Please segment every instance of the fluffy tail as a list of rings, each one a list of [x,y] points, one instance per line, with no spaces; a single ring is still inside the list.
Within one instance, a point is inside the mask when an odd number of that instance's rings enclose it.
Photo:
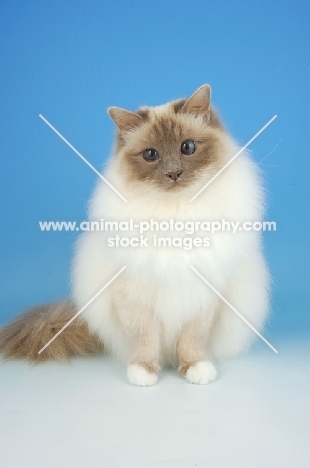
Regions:
[[[41,354],[37,354],[76,313],[76,309],[73,303],[65,301],[35,307],[27,311],[12,322],[0,329],[0,351],[3,355],[4,359],[24,359],[31,362],[38,363],[49,359],[58,360],[66,360],[73,355],[80,355],[85,356],[91,353],[99,352],[103,352],[103,345],[98,336],[90,331],[86,322],[78,316]]]

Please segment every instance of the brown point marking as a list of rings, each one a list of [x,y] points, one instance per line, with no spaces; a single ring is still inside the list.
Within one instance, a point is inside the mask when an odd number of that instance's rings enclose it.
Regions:
[[[147,372],[151,374],[155,374],[157,375],[160,369],[161,368],[157,365],[151,362],[133,362],[130,364],[135,364],[139,366],[144,368]]]
[[[189,362],[187,361],[182,360],[179,364],[178,371],[183,377],[185,377],[187,372],[190,367],[195,366],[199,360]]]
[[[103,345],[97,334],[91,332],[88,327],[87,322],[78,317],[42,352],[38,354],[43,347],[76,314],[76,308],[74,304],[66,300],[65,302],[53,303],[35,307],[27,311],[18,317],[13,321],[0,329],[0,352],[2,352],[5,360],[12,359],[24,359],[31,362],[38,363],[49,359],[56,360],[68,360],[70,356],[77,355],[86,356],[91,353],[103,351]]]

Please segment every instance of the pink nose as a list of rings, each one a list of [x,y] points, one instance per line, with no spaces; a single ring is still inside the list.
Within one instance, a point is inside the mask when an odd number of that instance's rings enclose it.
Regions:
[[[178,171],[170,172],[166,174],[169,177],[174,181],[176,182],[180,175],[181,175],[182,171],[180,170]]]

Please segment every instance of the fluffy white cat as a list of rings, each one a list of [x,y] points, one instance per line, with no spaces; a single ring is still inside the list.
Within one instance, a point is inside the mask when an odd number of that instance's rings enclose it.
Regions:
[[[136,227],[133,231],[113,233],[106,231],[83,232],[77,242],[72,271],[72,302],[48,305],[29,312],[0,331],[0,348],[7,357],[25,357],[33,360],[64,357],[77,353],[81,354],[102,349],[126,361],[128,365],[127,375],[131,383],[144,386],[156,384],[160,367],[166,364],[177,366],[179,373],[192,383],[205,384],[215,379],[216,371],[212,361],[232,357],[245,350],[255,336],[251,330],[190,267],[192,266],[231,304],[257,329],[261,331],[268,309],[269,277],[262,252],[260,232],[239,230],[234,235],[231,231],[207,232],[209,247],[202,245],[186,249],[182,247],[154,247],[154,237],[189,237],[184,231],[146,232],[148,246],[131,247],[111,246],[108,239],[118,234],[128,237],[140,237],[138,225],[139,221],[222,221],[247,222],[261,221],[264,209],[263,191],[258,169],[245,150],[191,202],[190,201],[240,149],[224,128],[210,102],[210,87],[204,84],[188,100],[179,100],[157,107],[144,107],[135,112],[113,107],[108,111],[118,128],[115,149],[103,176],[127,199],[127,203],[100,178],[89,203],[89,221],[128,221],[133,218]],[[63,325],[64,317],[68,319],[84,306],[123,266],[127,267],[44,352],[37,356],[38,349]],[[40,322],[43,334],[24,332]],[[206,239],[206,232],[199,230],[191,236]],[[22,325],[24,330],[23,340],[21,334]]]

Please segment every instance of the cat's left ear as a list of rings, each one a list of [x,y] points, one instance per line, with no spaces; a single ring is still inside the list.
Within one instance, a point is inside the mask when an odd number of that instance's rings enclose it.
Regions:
[[[141,123],[142,119],[140,115],[130,111],[117,107],[108,107],[108,113],[111,118],[116,124],[120,131],[129,131],[136,127]]]
[[[185,103],[182,109],[182,112],[190,113],[196,115],[203,115],[208,121],[210,114],[210,106],[211,92],[211,88],[207,83],[196,90]]]

